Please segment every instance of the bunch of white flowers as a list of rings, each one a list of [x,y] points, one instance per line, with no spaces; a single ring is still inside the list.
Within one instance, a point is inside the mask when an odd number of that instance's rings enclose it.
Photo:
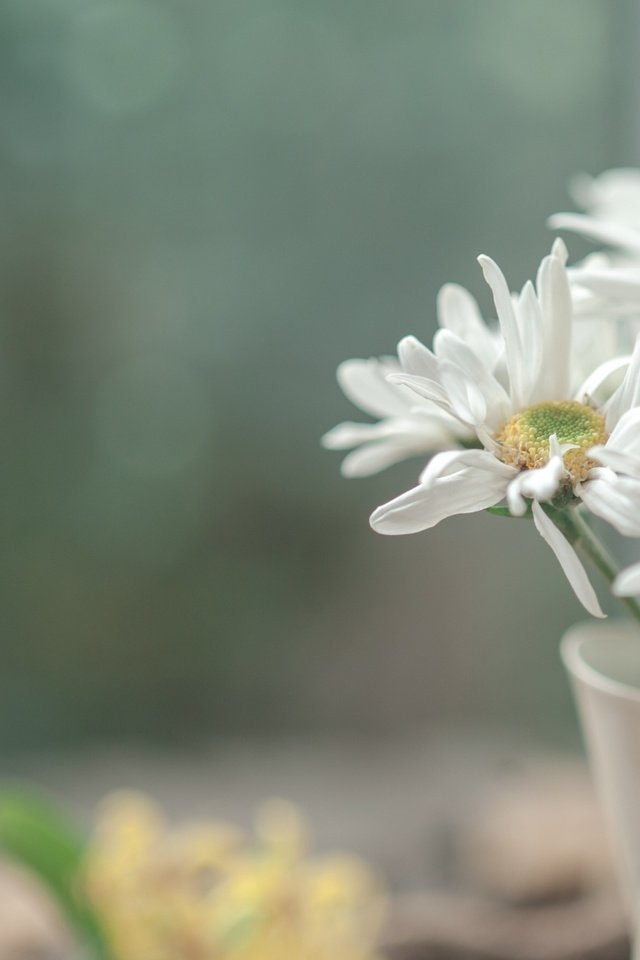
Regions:
[[[338,369],[338,381],[348,398],[378,422],[339,424],[322,438],[326,448],[350,450],[341,467],[346,476],[367,476],[410,456],[429,457],[416,486],[373,511],[370,522],[376,532],[393,535],[424,531],[451,515],[483,510],[516,516],[530,515],[539,533],[553,550],[579,600],[593,616],[604,616],[575,547],[581,546],[639,619],[640,605],[630,597],[640,593],[640,563],[620,573],[585,521],[584,510],[605,520],[626,537],[640,537],[640,170],[611,170],[595,179],[581,178],[574,183],[573,196],[588,214],[558,214],[550,219],[551,227],[576,232],[606,245],[608,252],[595,254],[567,269],[567,249],[559,238],[539,267],[535,284],[527,282],[519,293],[512,293],[498,265],[485,255],[478,258],[493,297],[497,322],[485,322],[471,293],[451,283],[443,287],[438,298],[438,325],[432,350],[410,335],[398,343],[397,357],[346,361]]]

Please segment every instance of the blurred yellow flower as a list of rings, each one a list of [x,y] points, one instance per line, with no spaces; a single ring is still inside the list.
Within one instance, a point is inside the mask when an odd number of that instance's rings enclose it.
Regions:
[[[376,960],[375,943],[385,908],[380,886],[370,870],[357,859],[343,855],[311,859],[306,856],[308,844],[301,818],[293,806],[280,801],[268,804],[260,811],[254,837],[248,837],[229,825],[214,821],[169,827],[157,806],[143,795],[118,792],[105,801],[87,859],[86,882],[88,894],[101,919],[111,951],[117,960]]]

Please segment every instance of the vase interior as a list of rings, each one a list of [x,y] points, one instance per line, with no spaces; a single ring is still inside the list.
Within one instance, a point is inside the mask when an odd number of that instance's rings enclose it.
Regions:
[[[640,690],[640,632],[636,634],[626,634],[609,636],[604,643],[598,638],[589,638],[584,641],[581,650],[582,656],[589,667],[606,677],[614,681]]]
[[[640,701],[640,628],[633,623],[627,622],[606,621],[602,623],[589,622],[579,625],[568,632],[563,645],[563,657],[569,670],[578,679],[590,686],[607,690],[610,694]]]

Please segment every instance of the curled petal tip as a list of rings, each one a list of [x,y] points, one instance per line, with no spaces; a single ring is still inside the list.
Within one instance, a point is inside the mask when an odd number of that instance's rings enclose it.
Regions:
[[[568,250],[566,245],[562,238],[558,237],[555,240],[552,247],[552,255],[558,259],[563,265],[567,262],[568,256]]]

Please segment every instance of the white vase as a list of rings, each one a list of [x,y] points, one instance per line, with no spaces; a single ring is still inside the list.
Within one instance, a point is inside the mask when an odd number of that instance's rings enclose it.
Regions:
[[[562,658],[571,678],[594,777],[603,807],[622,891],[627,907],[631,931],[635,932],[633,960],[640,960],[640,628],[639,624],[611,621],[593,621],[575,626],[564,637],[561,648]]]

